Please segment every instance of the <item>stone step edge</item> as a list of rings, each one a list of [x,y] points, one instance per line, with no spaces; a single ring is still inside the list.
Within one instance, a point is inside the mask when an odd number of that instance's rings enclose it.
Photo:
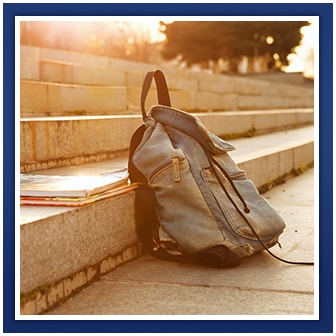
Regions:
[[[21,155],[20,166],[20,172],[25,173],[40,170],[109,160],[124,154],[128,149],[133,132],[143,124],[141,115],[126,115],[122,116],[96,117],[59,117],[37,118],[21,118],[20,123],[20,131],[21,135],[20,144]],[[241,112],[207,112],[195,114],[211,132],[229,141],[233,139],[247,137],[298,128],[314,124],[314,110],[309,108],[300,109],[282,109],[263,111],[258,110]],[[59,135],[59,129],[69,137],[68,148],[57,146],[50,147],[46,153],[46,141],[45,134],[54,134],[51,143],[55,144],[62,141]],[[103,141],[95,142],[91,141],[97,133],[104,134]],[[84,141],[79,141],[80,129],[86,130]],[[83,146],[92,150],[87,153],[82,151]],[[43,125],[49,125],[49,131],[45,133]],[[68,132],[74,129],[78,132]],[[110,132],[113,128],[117,132]],[[86,131],[90,130],[90,134]]]
[[[30,85],[22,84],[20,91],[20,113],[22,117],[76,116],[81,115],[88,116],[92,115],[129,114],[136,114],[140,109],[140,105],[139,98],[141,94],[141,88],[133,87],[110,86],[100,87],[78,86],[74,87],[70,86],[51,84],[46,85],[36,84],[34,86]],[[171,90],[170,94],[173,105],[183,110],[190,112],[213,111],[227,111],[231,110],[246,111],[253,109],[260,109],[264,110],[273,109],[300,108],[300,107],[311,108],[314,104],[313,97],[303,93],[297,96],[287,95],[282,95],[278,92],[268,92],[262,95],[252,94],[231,93],[201,92],[182,90]],[[149,106],[157,103],[156,90],[151,88],[146,99]]]
[[[127,68],[123,69],[115,65],[111,68],[93,64],[84,64],[55,60],[21,58],[20,80],[41,82],[46,83],[60,83],[74,85],[123,86],[131,86],[142,87],[143,80],[146,72],[158,68],[155,65],[147,64],[145,69],[137,69]],[[217,74],[211,74],[195,72],[188,73],[181,69],[169,67],[159,66],[169,78],[168,86],[170,90],[184,90],[218,92],[234,92],[242,89],[251,93],[257,91],[256,87],[263,88],[271,80],[263,79],[256,83],[256,79],[249,78],[243,82],[240,76]],[[295,85],[296,88],[302,93],[311,91],[311,88]],[[284,85],[291,86],[295,86],[290,83],[272,83],[277,85],[281,89]],[[212,76],[213,80],[208,80]],[[155,87],[154,82],[151,87]]]
[[[113,256],[109,256],[98,263],[85,268],[52,284],[46,284],[26,293],[20,295],[20,315],[37,315],[46,312],[51,309],[60,304],[72,296],[99,279],[107,273],[128,262],[136,259],[145,254],[140,244],[135,245],[130,247]]]
[[[110,57],[89,54],[85,53],[68,51],[46,48],[33,47],[25,46],[21,46],[20,60],[25,70],[30,68],[39,67],[43,64],[53,64],[61,66],[73,66],[94,68],[103,69],[109,71],[140,73],[143,79],[145,72],[154,70],[159,68],[172,77],[184,77],[189,80],[203,80],[214,76],[225,79],[229,75],[217,74],[212,74],[205,71],[195,71],[188,69],[183,69],[162,64],[138,62]],[[230,77],[236,78],[242,82],[247,82],[245,78],[241,79],[240,76],[229,76]],[[35,53],[24,52],[29,48],[31,49],[35,48]],[[255,83],[257,79],[252,78],[248,79],[251,83]],[[265,79],[259,80],[268,83],[270,80]],[[278,83],[284,85],[294,85],[290,83]],[[23,65],[28,62],[28,67]],[[23,71],[24,78],[27,74]],[[37,77],[29,77],[33,79]]]

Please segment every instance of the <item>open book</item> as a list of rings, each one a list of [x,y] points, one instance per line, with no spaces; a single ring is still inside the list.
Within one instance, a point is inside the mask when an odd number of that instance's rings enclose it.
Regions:
[[[84,198],[99,194],[111,189],[128,184],[128,172],[127,168],[122,168],[113,171],[97,175],[88,175],[84,176],[70,175],[51,175],[29,174],[20,174],[20,197],[80,197]]]

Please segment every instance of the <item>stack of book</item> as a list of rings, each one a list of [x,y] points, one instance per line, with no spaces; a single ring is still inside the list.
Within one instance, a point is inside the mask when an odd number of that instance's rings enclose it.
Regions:
[[[129,183],[128,170],[124,168],[101,174],[81,176],[75,175],[52,175],[30,174],[20,174],[20,205],[47,206],[83,206],[101,200],[113,197],[119,195],[135,188],[136,186]]]

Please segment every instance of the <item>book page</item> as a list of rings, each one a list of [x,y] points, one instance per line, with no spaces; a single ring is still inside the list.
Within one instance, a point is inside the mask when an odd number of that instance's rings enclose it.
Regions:
[[[78,176],[80,175],[52,175],[30,174],[20,174],[20,196],[28,196],[51,197],[56,196],[79,197],[87,197],[91,195],[97,194],[124,184],[128,183],[128,170],[125,168],[97,175]]]

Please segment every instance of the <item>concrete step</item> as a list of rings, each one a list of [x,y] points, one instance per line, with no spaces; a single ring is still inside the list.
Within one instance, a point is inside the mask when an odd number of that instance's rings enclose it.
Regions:
[[[120,116],[60,117],[36,118],[20,118],[20,172],[28,172],[36,170],[81,164],[112,159],[119,153],[128,149],[130,140],[133,133],[142,123],[142,117],[138,115],[118,115]],[[212,112],[196,114],[210,131],[227,139],[263,134],[276,131],[312,125],[314,121],[314,110],[309,108],[301,109],[229,112]]]
[[[20,72],[21,78],[21,116],[80,115],[101,115],[108,114],[133,113],[135,109],[139,110],[140,93],[144,76],[147,71],[159,68],[154,64],[147,64],[59,50],[21,46]],[[164,66],[159,66],[165,73],[171,95],[173,105],[181,109],[193,112],[204,111],[219,111],[262,109],[278,109],[304,107],[311,108],[314,104],[314,89],[301,86],[246,78],[239,76],[232,76],[220,74],[211,74],[203,71],[199,72]]]
[[[205,315],[210,316],[211,320],[230,320],[234,315],[243,320],[245,315],[248,320],[272,315],[277,319],[296,320],[308,319],[319,319],[319,294],[322,300],[317,279],[320,271],[317,263],[315,266],[289,265],[274,259],[265,251],[243,259],[238,267],[230,269],[215,269],[184,263],[166,262],[147,255],[129,263],[103,276],[100,280],[73,296],[68,300],[45,314],[60,319],[64,315],[83,315],[109,315],[111,319],[120,319],[120,315],[124,315],[126,319],[145,320],[152,320],[154,315],[161,319],[181,319],[192,320],[203,319]],[[272,204],[286,222],[286,229],[280,237],[281,249],[276,245],[270,250],[278,256],[293,261],[314,261],[318,263],[318,223],[314,221],[314,187],[314,169],[309,169],[302,174],[272,189],[264,195]]]
[[[142,64],[116,59],[109,59],[109,63],[100,65],[93,62],[86,64],[81,64],[77,62],[71,62],[49,59],[30,58],[24,57],[20,59],[20,79],[40,82],[82,85],[118,86],[137,87],[142,87],[145,73],[159,67],[152,64]],[[164,71],[169,74],[169,88],[173,90],[189,90],[196,91],[201,83],[204,84],[199,88],[203,90],[207,83],[199,80],[196,72],[195,74],[177,69],[165,68]],[[232,88],[232,82],[228,85],[223,86],[223,81],[217,84],[217,90],[221,86],[220,92],[234,92],[227,87]],[[208,91],[216,90],[216,86],[206,87]],[[133,67],[129,66],[134,63]]]
[[[218,93],[234,93],[248,95],[260,95],[267,94],[270,96],[277,95],[295,97],[307,96],[308,93],[312,93],[314,89],[296,85],[294,90],[293,86],[287,83],[281,83],[273,82],[271,86],[268,80],[257,80],[240,76],[219,74],[211,74],[207,72],[198,72],[185,69],[176,68],[169,66],[134,62],[122,60],[62,51],[57,55],[57,51],[50,50],[47,54],[34,57],[28,57],[22,56],[20,59],[20,78],[23,80],[31,80],[41,82],[61,83],[66,84],[87,85],[142,87],[145,72],[158,68],[162,69],[167,77],[169,90],[185,90]],[[90,61],[81,61],[82,57],[89,57]],[[66,56],[73,53],[73,57]],[[55,53],[54,59],[52,54]]]
[[[22,80],[20,81],[20,105],[21,117],[58,116],[112,115],[117,115],[135,113],[139,113],[140,107],[141,87],[124,86],[90,85],[69,84]],[[204,111],[211,110],[221,110],[236,109],[238,96],[235,94],[229,93],[225,94],[204,92],[200,93],[196,91],[184,90],[176,90],[170,92],[171,101],[182,110],[191,111],[200,110]],[[149,106],[157,103],[156,88],[151,88],[146,100],[147,105]]]
[[[51,61],[75,64],[87,66],[94,66],[102,68],[107,68],[113,70],[124,71],[129,70],[133,71],[136,70],[143,73],[152,69],[152,64],[136,62],[96,55],[64,50],[36,47],[32,46],[20,45],[20,59],[29,62],[27,68],[26,66],[23,73],[27,74],[26,70],[30,67],[35,68],[33,61]]]
[[[75,291],[100,278],[100,276],[114,269],[125,262],[139,257],[141,253],[135,233],[133,208],[134,190],[122,195],[82,207],[77,208],[69,207],[32,207],[24,206],[20,207],[20,263],[21,279],[20,283],[21,297],[21,314],[38,314],[46,310]],[[314,130],[313,126],[303,128],[230,141],[238,149],[231,154],[234,159],[255,183],[257,187],[268,186],[281,177],[296,170],[303,170],[314,161]],[[119,166],[127,166],[127,155],[114,160],[74,167],[64,167],[47,171],[53,174],[71,171],[100,168],[108,170],[112,167]]]
[[[139,113],[140,107],[141,87],[123,86],[105,86],[55,83],[35,81],[21,80],[20,85],[20,105],[21,117],[58,116],[112,115],[129,114]],[[238,98],[237,94],[231,93],[222,93],[200,92],[188,90],[174,90],[170,92],[171,101],[182,110],[191,111],[235,110],[237,107]],[[146,100],[146,104],[150,106],[157,103],[157,96],[155,88],[151,88]],[[260,97],[249,98],[258,101]]]
[[[130,86],[104,85],[92,85],[90,80],[85,80],[86,84],[69,84],[24,80],[20,81],[20,105],[21,117],[83,115],[104,115],[138,113],[140,105],[141,87]],[[221,92],[213,92],[209,91],[213,85],[209,84],[205,90],[175,89],[170,89],[170,93],[172,104],[180,109],[192,112],[207,111],[228,111],[233,110],[244,111],[252,109],[266,110],[271,109],[283,109],[303,107],[309,108],[313,107],[313,95],[308,92],[299,93],[300,89],[307,90],[306,88],[296,88],[293,92],[289,87],[286,94],[281,92],[279,87],[275,92],[273,87],[266,87],[260,92],[250,93],[236,92],[242,89],[227,93],[224,85]],[[157,103],[156,89],[152,88],[149,93],[147,101],[149,106]]]
[[[171,66],[136,62],[125,60],[77,52],[20,45],[20,52],[21,68],[20,66],[21,79],[29,79],[39,81],[47,81],[43,74],[48,74],[48,81],[59,81],[60,73],[86,71],[86,66],[89,70],[89,73],[95,77],[96,75],[92,73],[93,69],[102,69],[107,70],[113,74],[117,72],[126,74],[126,76],[121,76],[119,80],[119,85],[130,84],[130,78],[133,86],[141,86],[145,72],[161,67],[169,79],[168,85],[172,89],[197,90],[215,92],[235,92],[245,94],[251,94],[262,93],[262,90],[266,90],[269,95],[277,94],[283,96],[288,94],[291,96],[301,96],[313,91],[312,89],[308,90],[296,85],[291,85],[272,81],[271,85],[268,79],[254,79],[237,76],[210,73],[207,71],[195,71]],[[106,75],[102,75],[102,84],[106,82]],[[82,78],[79,73],[72,78]],[[85,84],[85,83],[73,81],[76,84]],[[71,78],[69,73],[64,79]],[[90,77],[84,76],[90,81]],[[65,68],[61,68],[63,64]]]
[[[30,80],[44,82],[70,84],[82,85],[121,86],[128,86],[129,82],[125,71],[112,70],[108,68],[91,65],[86,65],[54,60],[41,60],[30,58],[21,58],[20,66],[20,78],[26,80]]]
[[[98,86],[74,85],[50,83],[21,80],[20,87],[20,103],[21,117],[28,116],[65,116],[70,115],[74,116],[79,115],[102,115],[127,113],[128,96],[126,87]]]

